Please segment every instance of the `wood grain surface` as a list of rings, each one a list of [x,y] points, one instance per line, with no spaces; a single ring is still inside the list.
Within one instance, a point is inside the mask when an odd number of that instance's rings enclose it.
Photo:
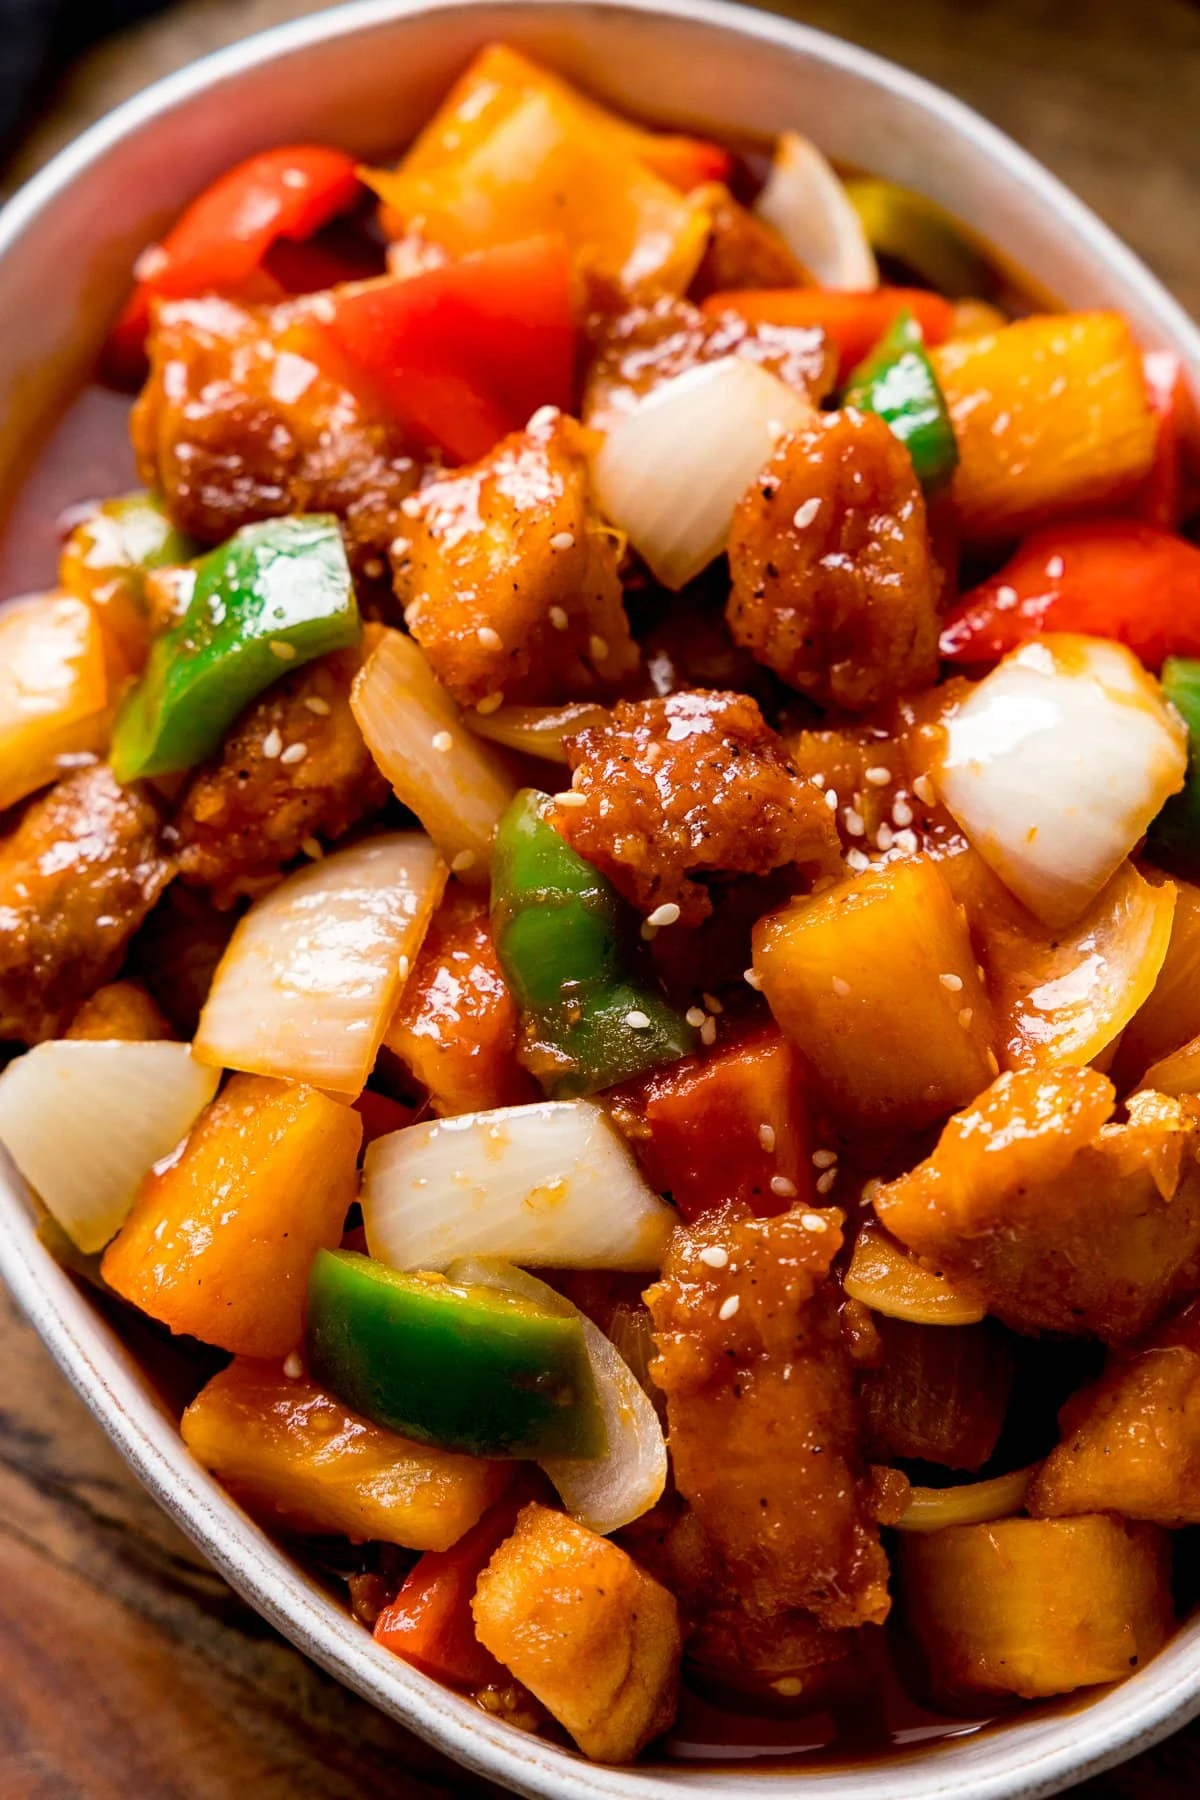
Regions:
[[[319,1672],[238,1600],[141,1491],[0,1291],[0,1800],[433,1800],[433,1796],[482,1796],[495,1790],[449,1764]],[[788,10],[883,52],[950,88],[1003,126],[1067,180],[1142,254],[1192,310],[1200,312],[1200,236],[1194,224],[1200,176],[1200,10],[1181,0],[803,0]],[[298,0],[190,0],[171,14],[92,55],[72,76],[7,175],[17,179],[117,100],[194,56],[312,7]],[[1075,1792],[1074,1800],[1184,1800],[1200,1793],[1199,1725]]]

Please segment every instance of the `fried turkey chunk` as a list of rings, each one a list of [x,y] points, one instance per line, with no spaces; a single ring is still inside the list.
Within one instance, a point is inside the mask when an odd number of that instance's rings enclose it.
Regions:
[[[1143,1091],[1126,1100],[1127,1122],[1113,1122],[1114,1090],[1109,1079],[1089,1068],[1062,1067],[1002,1074],[972,1104],[949,1120],[931,1156],[911,1172],[879,1189],[874,1208],[890,1232],[949,1275],[968,1279],[980,1290],[990,1312],[1017,1330],[1092,1334],[1111,1344],[1129,1343],[1147,1330],[1167,1305],[1200,1282],[1200,1102]]]
[[[575,791],[583,803],[559,809],[554,820],[570,844],[646,914],[665,902],[678,903],[684,923],[697,924],[712,912],[710,896],[693,875],[702,871],[765,875],[786,864],[823,858],[837,839],[822,791],[800,778],[779,737],[764,723],[757,703],[744,694],[716,691],[683,691],[664,698],[616,704],[607,722],[583,729],[565,742]]]
[[[482,461],[432,482],[410,506],[392,553],[395,585],[407,624],[440,680],[463,706],[497,696],[523,702],[578,697],[622,681],[637,669],[640,656],[630,634],[618,571],[622,540],[600,520],[593,501],[584,433],[576,420],[554,413],[505,438]]]
[[[802,1608],[828,1630],[882,1622],[889,1610],[886,1558],[879,1542],[875,1485],[861,1458],[854,1378],[838,1315],[839,1293],[827,1275],[842,1241],[842,1213],[799,1209],[764,1220],[734,1205],[674,1231],[661,1280],[647,1291],[659,1353],[651,1371],[666,1395],[674,1475],[679,1492],[691,1506],[716,1556],[724,1585],[750,1619],[769,1620]]]
[[[582,416],[586,425],[606,431],[663,383],[703,364],[735,355],[758,363],[816,405],[831,391],[837,368],[837,352],[820,328],[750,323],[733,313],[706,314],[687,301],[662,298],[649,305],[637,306],[601,323],[595,334],[596,351],[588,373]]]
[[[299,512],[333,512],[343,521],[348,549],[359,566],[382,554],[396,531],[401,501],[417,486],[418,472],[394,428],[379,419],[324,366],[329,358],[319,325],[320,295],[268,307],[252,307],[213,297],[162,304],[149,339],[150,375],[132,412],[131,429],[142,480],[162,495],[175,525],[204,544],[221,541],[247,522]]]
[[[58,1034],[83,1002],[116,973],[128,942],[174,873],[172,862],[160,850],[158,813],[138,789],[120,786],[106,764],[98,764],[73,774],[31,803],[12,832],[0,842],[0,1039],[17,1039],[32,1044]]]
[[[172,828],[182,881],[211,892],[216,906],[227,909],[240,897],[260,895],[280,878],[284,866],[302,852],[306,839],[335,839],[387,801],[391,789],[371,758],[349,707],[350,688],[363,656],[356,647],[328,655],[281,679],[244,711],[227,736],[218,756],[199,770],[188,785]],[[283,760],[295,746],[304,746],[300,760]]]
[[[736,510],[728,544],[732,586],[726,615],[734,640],[794,688],[822,704],[863,712],[904,692],[931,685],[937,675],[937,602],[941,577],[932,556],[923,498],[907,451],[878,417],[850,410],[819,416],[807,427],[786,437]]]

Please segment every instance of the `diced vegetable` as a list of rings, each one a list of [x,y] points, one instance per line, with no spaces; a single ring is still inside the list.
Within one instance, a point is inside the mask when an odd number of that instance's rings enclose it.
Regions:
[[[636,408],[613,424],[593,464],[597,495],[605,515],[624,532],[660,582],[671,590],[681,589],[724,550],[736,506],[774,450],[779,438],[814,419],[812,404],[759,365],[741,357],[731,356],[695,367],[660,383]]]
[[[668,1194],[686,1221],[730,1201],[744,1202],[758,1214],[770,1214],[813,1198],[815,1173],[812,1161],[813,1137],[799,1054],[777,1028],[770,1027],[720,1046],[706,1058],[690,1057],[649,1077],[643,1114],[648,1136],[637,1140],[639,1160],[653,1186]]]
[[[859,292],[814,288],[729,290],[706,297],[701,310],[714,317],[731,312],[753,324],[763,323],[782,327],[822,329],[837,347],[839,360],[837,380],[840,386],[904,312],[909,312],[917,322],[926,345],[941,344],[951,332],[955,310],[941,296],[921,289],[886,287]]]
[[[922,332],[913,314],[906,309],[896,318],[870,355],[851,374],[841,403],[879,415],[909,451],[917,477],[926,493],[933,493],[950,481],[958,460],[956,440],[943,397],[924,345]]]
[[[399,1269],[439,1269],[463,1254],[497,1256],[524,1266],[656,1270],[675,1216],[645,1183],[624,1140],[598,1105],[583,1099],[520,1106],[418,1124],[377,1141],[369,1149],[364,1166],[363,1213],[370,1252]]]
[[[237,1074],[201,1115],[178,1154],[144,1180],[129,1218],[104,1255],[103,1276],[119,1294],[172,1329],[240,1355],[262,1358],[283,1357],[300,1343],[309,1266],[318,1249],[339,1243],[347,1211],[357,1194],[356,1160],[363,1127],[357,1113],[311,1088]]]
[[[104,753],[112,721],[104,640],[98,616],[83,600],[67,595],[46,594],[22,599],[0,609],[0,812],[56,779],[73,756]]]
[[[568,702],[557,706],[503,706],[485,715],[475,711],[469,715],[468,721],[473,732],[507,749],[564,765],[568,762],[565,739],[581,730],[603,723],[607,715],[607,709],[593,702]]]
[[[990,1012],[965,923],[935,862],[925,857],[872,869],[816,896],[800,899],[760,921],[754,931],[754,968],[775,1018],[806,1058],[827,1098],[847,1118],[860,1123],[914,1128],[930,1122],[979,1093],[995,1071]]]
[[[907,1508],[896,1524],[896,1529],[906,1532],[921,1533],[939,1532],[957,1526],[983,1524],[1019,1514],[1024,1508],[1033,1470],[1025,1468],[984,1481],[964,1484],[941,1489],[918,1486],[911,1487]]]
[[[772,167],[756,205],[757,213],[777,230],[793,254],[821,287],[856,290],[875,288],[878,282],[877,266],[860,219],[847,194],[847,190],[817,146],[796,132],[783,132],[778,139]]]
[[[88,1254],[103,1249],[126,1218],[143,1178],[157,1161],[172,1151],[216,1092],[220,1072],[194,1061],[188,1045],[162,1042],[46,1041],[9,1063],[0,1078],[0,1139],[24,1177],[78,1247]]]
[[[956,219],[922,194],[879,178],[856,177],[845,181],[845,191],[860,220],[872,251],[904,266],[936,289],[956,300],[989,295],[995,284],[989,261]]]
[[[174,1035],[170,1024],[145,988],[133,980],[124,979],[100,987],[80,1006],[62,1036],[70,1040],[151,1042],[170,1039]]]
[[[383,1541],[418,1550],[444,1552],[470,1530],[510,1482],[511,1466],[432,1448],[401,1438],[355,1415],[306,1377],[290,1378],[274,1364],[239,1358],[209,1381],[183,1414],[180,1431],[191,1452],[252,1512],[296,1532],[342,1534],[357,1540]]]
[[[402,280],[366,284],[334,294],[325,324],[352,378],[421,446],[442,448],[454,461],[469,462],[486,455],[505,434],[520,429],[540,405],[570,407],[575,347],[570,261],[565,238],[554,234],[500,246]]]
[[[1003,539],[1079,508],[1119,501],[1131,494],[1152,466],[1156,428],[1146,398],[1140,355],[1125,319],[1111,312],[1032,316],[987,335],[946,343],[931,354],[956,434],[961,461],[952,490],[964,536],[973,542]]]
[[[578,1316],[605,1426],[607,1449],[602,1458],[541,1457],[540,1463],[572,1517],[602,1535],[609,1535],[649,1511],[663,1495],[668,1471],[666,1446],[658,1414],[639,1381],[611,1341],[595,1323],[545,1283],[499,1258],[467,1257],[450,1264],[447,1275],[455,1284],[492,1286],[527,1300],[532,1304]]]
[[[529,788],[518,795],[498,826],[493,867],[492,928],[501,967],[524,1016],[522,1058],[552,1097],[566,1098],[602,1090],[683,1056],[695,1044],[695,1032],[664,999],[651,974],[636,967],[631,911],[606,878],[573,850],[549,821],[555,803],[547,796]]]
[[[432,1272],[403,1273],[353,1251],[321,1252],[314,1260],[308,1293],[306,1356],[315,1377],[345,1404],[377,1424],[415,1440],[481,1456],[603,1456],[606,1445],[605,1429],[578,1314],[548,1309],[491,1287],[460,1285]]]
[[[1200,1034],[1200,888],[1185,880],[1177,880],[1175,905],[1167,953],[1152,990],[1124,1031],[1113,1066],[1113,1077],[1119,1089],[1128,1088],[1152,1065]]]
[[[138,674],[144,663],[153,629],[144,592],[148,571],[185,563],[196,553],[193,544],[175,529],[162,505],[152,494],[137,492],[101,503],[73,528],[60,556],[59,575],[63,587],[95,608],[112,658],[119,658],[128,674]]]
[[[1155,682],[1126,648],[1106,640],[1057,635],[1031,640],[1007,658],[946,719],[944,756],[932,771],[938,794],[981,856],[1014,894],[1049,926],[1062,926],[1079,917],[1129,854],[1167,798],[1184,784],[1187,733]]]
[[[199,562],[192,599],[182,621],[154,643],[143,675],[122,706],[114,729],[111,760],[119,781],[188,769],[215,751],[241,709],[290,667],[357,642],[362,628],[338,522],[331,515],[297,515],[246,526]]]
[[[1200,655],[1200,549],[1175,534],[1136,520],[1106,519],[1048,528],[1028,539],[998,573],[964,596],[945,618],[940,643],[942,657],[963,664],[993,663],[1030,636],[1046,631],[1076,632],[1123,641],[1148,668],[1159,669],[1170,654]]]
[[[371,1070],[404,981],[443,890],[447,872],[429,839],[416,832],[374,836],[300,869],[251,908],[238,925],[216,971],[196,1034],[196,1053],[203,1061],[254,1073],[306,1081],[351,1099],[360,1092]]]
[[[501,758],[469,732],[455,703],[434,676],[419,646],[396,630],[386,631],[354,683],[351,702],[354,716],[373,757],[403,803],[415,813],[438,846],[454,874],[470,885],[486,885],[496,825],[513,797],[516,786]]]
[[[1158,1528],[1091,1516],[1061,1521],[1007,1519],[900,1537],[899,1568],[909,1623],[928,1666],[934,1694],[950,1699],[1015,1694],[1030,1699],[1124,1678],[1156,1653],[1173,1627],[1168,1540]]]
[[[881,1363],[864,1371],[859,1382],[870,1460],[885,1463],[904,1458],[975,1472],[991,1457],[1005,1421],[1013,1386],[1013,1356],[1006,1336],[989,1322],[949,1328],[907,1322],[882,1316],[874,1322],[883,1347]]]
[[[1192,877],[1200,876],[1200,660],[1170,656],[1162,666],[1162,687],[1164,696],[1183,720],[1188,732],[1188,761],[1186,778],[1182,790],[1168,799],[1150,828],[1147,846],[1149,854],[1166,867]]]
[[[605,1762],[626,1762],[672,1722],[676,1706],[681,1639],[675,1599],[617,1546],[545,1507],[533,1503],[521,1512],[514,1534],[498,1549],[479,1579],[472,1608],[479,1639],[562,1723],[585,1754]]]
[[[1195,504],[1196,451],[1200,441],[1200,414],[1191,391],[1190,380],[1177,353],[1159,350],[1146,353],[1143,360],[1148,399],[1156,421],[1155,455],[1151,470],[1133,506],[1137,516],[1162,529],[1176,530]]]
[[[986,1310],[981,1298],[967,1282],[951,1281],[910,1254],[873,1221],[866,1222],[855,1239],[850,1265],[844,1278],[844,1293],[883,1316],[929,1326],[966,1326],[984,1318]]]

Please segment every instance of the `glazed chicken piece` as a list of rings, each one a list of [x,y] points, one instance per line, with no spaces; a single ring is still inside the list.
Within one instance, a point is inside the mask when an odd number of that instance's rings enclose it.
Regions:
[[[97,764],[73,774],[33,802],[0,847],[0,1039],[17,1039],[32,1044],[59,1034],[84,1001],[116,972],[129,941],[174,873],[172,863],[160,850],[158,815],[138,789],[120,787],[106,764]]]
[[[363,659],[357,647],[320,658],[280,680],[246,709],[228,734],[218,756],[193,775],[173,825],[181,879],[189,885],[211,891],[215,905],[227,909],[240,897],[260,895],[280,879],[284,866],[301,853],[307,842],[335,839],[387,801],[391,789],[369,754],[349,706],[350,687]],[[288,750],[305,746],[300,760],[285,760]]]
[[[811,285],[811,278],[775,228],[740,204],[721,182],[705,184],[697,196],[710,214],[711,226],[708,245],[688,291],[692,300],[700,300],[711,294],[741,289],[772,289]]]
[[[514,1533],[500,1546],[479,1578],[472,1606],[478,1639],[562,1723],[586,1755],[603,1762],[626,1763],[671,1724],[675,1714],[681,1644],[676,1601],[620,1547],[558,1512],[534,1502],[520,1512]]]
[[[134,980],[120,980],[98,988],[77,1011],[62,1036],[69,1039],[99,1041],[161,1041],[173,1037],[171,1025],[145,988]]]
[[[373,416],[364,403],[321,366],[328,353],[319,333],[319,295],[270,307],[252,307],[213,297],[163,304],[149,339],[150,376],[133,410],[131,428],[142,480],[162,495],[175,525],[202,543],[216,543],[251,521],[300,512],[333,512],[343,521],[349,552],[361,568],[384,553],[397,528],[400,502],[417,486],[418,470],[393,429]]]
[[[438,677],[462,706],[576,697],[622,681],[638,668],[639,654],[629,632],[619,575],[621,538],[600,520],[593,503],[584,434],[577,422],[557,412],[523,432],[511,434],[478,463],[438,479],[410,503],[392,554],[396,589],[408,625]]]
[[[841,1212],[799,1210],[760,1220],[738,1205],[707,1214],[693,1225],[677,1227],[668,1249],[662,1280],[646,1292],[660,1354],[651,1371],[666,1394],[673,1467],[679,1492],[694,1510],[715,1553],[723,1582],[749,1617],[766,1621],[801,1608],[830,1630],[883,1621],[888,1612],[887,1562],[879,1541],[872,1480],[861,1459],[853,1369],[840,1331],[838,1291],[825,1280],[842,1242]]]
[[[930,686],[938,674],[937,606],[941,577],[932,556],[924,502],[908,453],[880,418],[852,411],[827,414],[785,439],[735,512],[728,548],[732,583],[727,615],[733,638],[791,686],[820,703],[859,713],[910,690]]]
[[[1017,1330],[1092,1334],[1111,1344],[1127,1343],[1143,1334],[1170,1302],[1196,1285],[1200,1272],[1200,1102],[1143,1091],[1126,1101],[1128,1123],[1113,1123],[1113,1085],[1095,1070],[1060,1067],[1002,1074],[976,1101],[949,1120],[932,1155],[915,1169],[877,1191],[874,1204],[881,1221],[902,1243],[950,1275],[972,1281],[993,1314]]]
[[[559,809],[554,822],[578,853],[606,873],[620,891],[647,915],[663,903],[678,903],[684,924],[695,925],[711,914],[712,901],[695,873],[717,871],[764,875],[787,864],[826,857],[837,839],[823,793],[799,776],[778,736],[765,724],[756,701],[735,692],[683,691],[662,699],[618,703],[607,722],[586,728],[566,741],[574,788],[582,803]]]
[[[582,417],[587,426],[607,430],[664,382],[701,365],[733,354],[758,363],[815,405],[831,391],[837,368],[837,354],[820,328],[775,326],[764,322],[750,323],[733,313],[705,314],[688,302],[663,298],[650,305],[637,306],[604,323],[599,331],[595,355],[588,374]]]

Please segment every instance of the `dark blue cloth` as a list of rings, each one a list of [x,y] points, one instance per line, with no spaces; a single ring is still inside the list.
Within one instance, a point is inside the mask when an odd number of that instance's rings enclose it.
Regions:
[[[164,8],[168,0],[0,0],[0,157],[12,149],[15,138],[45,98],[54,80],[77,54],[111,32]]]

